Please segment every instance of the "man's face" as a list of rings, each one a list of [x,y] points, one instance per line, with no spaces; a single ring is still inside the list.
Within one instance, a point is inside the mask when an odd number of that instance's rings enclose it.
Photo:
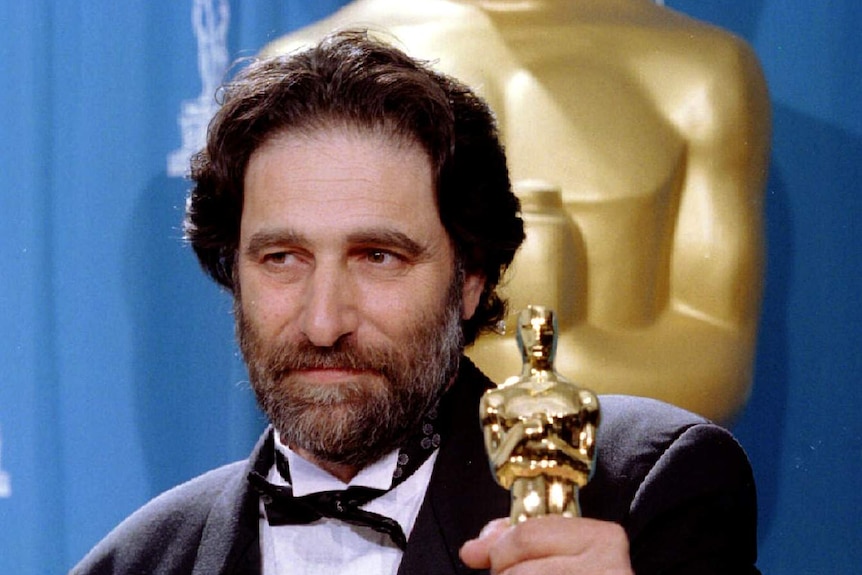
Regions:
[[[437,213],[430,162],[419,145],[366,131],[332,128],[305,134],[284,134],[273,139],[252,154],[247,169],[238,258],[239,290],[236,308],[240,342],[258,400],[288,445],[325,461],[364,466],[396,447],[434,403],[455,372],[461,349],[460,320],[473,314],[482,290],[482,279],[457,273],[453,248]]]

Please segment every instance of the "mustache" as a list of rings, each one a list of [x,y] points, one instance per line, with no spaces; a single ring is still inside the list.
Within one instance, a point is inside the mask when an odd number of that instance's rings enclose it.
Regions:
[[[328,347],[319,347],[307,340],[282,344],[273,348],[269,364],[272,371],[283,377],[295,371],[322,369],[339,369],[355,371],[369,371],[385,376],[393,375],[390,368],[396,361],[395,354],[383,349],[359,346],[349,339],[343,339]]]

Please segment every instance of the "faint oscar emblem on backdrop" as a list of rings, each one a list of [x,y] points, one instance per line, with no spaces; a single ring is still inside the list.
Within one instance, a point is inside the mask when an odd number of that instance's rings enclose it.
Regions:
[[[11,479],[9,474],[3,469],[2,458],[3,438],[2,433],[2,429],[0,429],[0,498],[6,498],[11,497]]]
[[[227,0],[193,0],[192,13],[192,25],[197,39],[198,53],[198,69],[202,88],[197,98],[183,101],[178,119],[181,132],[182,146],[168,155],[167,168],[168,175],[172,177],[182,177],[188,174],[190,157],[202,148],[205,142],[208,123],[218,109],[215,94],[228,67],[229,57],[227,46],[228,27],[230,18],[230,8]]]

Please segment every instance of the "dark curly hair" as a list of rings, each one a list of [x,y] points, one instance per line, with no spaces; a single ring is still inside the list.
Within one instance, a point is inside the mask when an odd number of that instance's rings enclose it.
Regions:
[[[454,245],[458,260],[466,273],[480,273],[485,279],[485,288],[475,315],[463,325],[466,344],[472,343],[480,332],[493,328],[505,313],[505,304],[495,289],[524,237],[519,202],[511,189],[505,155],[498,135],[495,118],[485,102],[463,84],[411,58],[389,44],[370,38],[365,31],[344,31],[329,36],[309,50],[253,61],[220,90],[221,108],[210,123],[206,147],[192,159],[191,176],[194,184],[187,202],[184,231],[205,271],[217,282],[236,294],[235,266],[243,201],[243,181],[249,158],[263,143],[283,132],[346,125],[403,137],[422,145],[432,163],[440,218]]]

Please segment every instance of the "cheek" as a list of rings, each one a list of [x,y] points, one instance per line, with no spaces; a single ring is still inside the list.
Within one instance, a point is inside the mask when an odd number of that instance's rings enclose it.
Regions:
[[[357,304],[364,317],[389,333],[403,331],[416,322],[442,313],[447,302],[449,286],[448,282],[441,281],[446,275],[441,274],[423,280],[404,283],[396,283],[390,286],[377,286],[373,289],[363,290],[358,296]]]
[[[259,300],[242,304],[245,321],[253,327],[261,339],[267,342],[273,342],[294,341],[297,337],[299,329],[295,311],[270,304],[263,303]]]
[[[354,305],[362,320],[359,327],[363,324],[376,327],[379,332],[390,333],[397,332],[400,325],[408,322],[412,314],[416,313],[416,303],[409,292],[390,286],[382,289],[379,285],[356,291],[354,295]]]
[[[253,281],[247,281],[242,283],[240,302],[245,320],[253,325],[262,336],[271,337],[278,335],[285,331],[289,326],[297,312],[296,307],[293,303],[296,299],[280,290],[267,289],[263,286]]]

